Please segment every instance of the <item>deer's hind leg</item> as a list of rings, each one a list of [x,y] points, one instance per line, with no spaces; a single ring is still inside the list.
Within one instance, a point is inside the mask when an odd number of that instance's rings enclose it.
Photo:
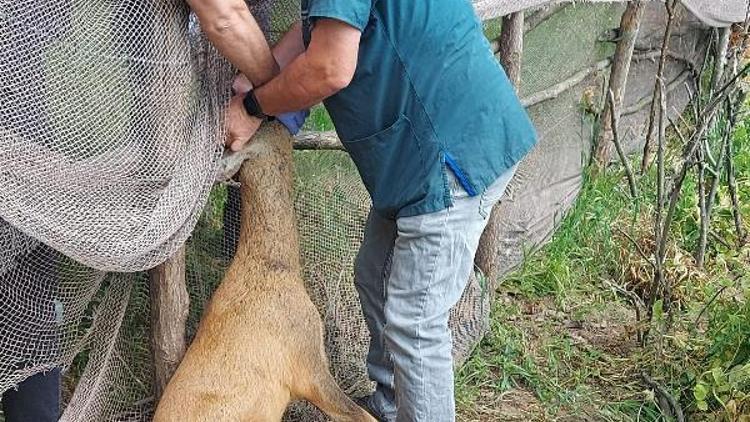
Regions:
[[[377,422],[374,418],[350,399],[340,388],[331,375],[327,371],[320,374],[312,380],[308,394],[304,397],[336,422]]]
[[[292,392],[295,397],[308,400],[336,422],[375,422],[374,418],[350,399],[339,386],[331,374],[323,344],[322,325],[318,318],[319,336],[308,336],[307,347],[301,353],[300,358],[296,362],[294,373],[298,375],[295,379],[294,387]]]

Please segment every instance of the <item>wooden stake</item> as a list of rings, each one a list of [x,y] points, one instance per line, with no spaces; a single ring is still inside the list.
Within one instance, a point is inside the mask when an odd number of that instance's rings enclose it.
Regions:
[[[503,18],[502,29],[500,40],[499,52],[500,60],[510,80],[516,88],[517,93],[520,88],[524,32],[524,12],[517,12]]]
[[[500,51],[500,60],[509,78],[518,91],[520,85],[524,27],[524,12],[518,12],[503,18]],[[499,267],[498,250],[501,245],[501,217],[497,208],[491,214],[486,229],[481,238],[475,262],[487,278],[490,292],[494,292],[496,281],[499,276]]]
[[[150,283],[151,313],[151,343],[154,366],[154,394],[157,403],[168,383],[182,359],[186,350],[186,326],[189,309],[189,298],[186,285],[185,270],[185,251],[184,246],[168,261],[149,271]]]
[[[595,163],[601,168],[607,165],[611,156],[612,118],[611,114],[615,111],[621,110],[622,103],[631,64],[645,6],[642,1],[629,2],[621,18],[620,29],[620,39],[617,44],[609,80],[609,92],[614,93],[614,101],[611,106],[609,100],[601,118],[602,126],[593,156]],[[620,114],[615,116],[619,120]]]

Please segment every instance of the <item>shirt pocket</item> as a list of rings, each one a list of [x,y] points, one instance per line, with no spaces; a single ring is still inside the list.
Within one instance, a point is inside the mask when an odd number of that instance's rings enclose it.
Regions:
[[[372,198],[374,208],[381,214],[388,217],[394,217],[401,208],[417,203],[426,197],[428,192],[428,183],[421,141],[414,131],[410,121],[406,116],[401,115],[392,125],[381,131],[366,137],[343,142],[354,162],[366,187]]]

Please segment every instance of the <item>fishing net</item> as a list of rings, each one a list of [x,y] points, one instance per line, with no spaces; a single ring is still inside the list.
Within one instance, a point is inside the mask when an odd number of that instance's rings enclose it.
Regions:
[[[148,420],[154,407],[148,276],[143,272],[172,256],[186,241],[187,283],[191,301],[187,336],[192,336],[205,306],[231,260],[238,229],[238,189],[230,184],[214,186],[215,170],[222,151],[224,107],[228,100],[232,69],[207,42],[183,1],[0,0],[0,392],[11,388],[29,376],[58,367],[65,368],[63,421]],[[341,151],[296,152],[295,205],[299,221],[306,285],[323,318],[332,371],[346,391],[354,396],[369,391],[364,365],[368,336],[353,286],[352,263],[362,237],[369,199],[348,156]],[[506,271],[521,261],[525,251],[547,239],[580,190],[582,171],[591,148],[593,121],[589,116],[599,105],[606,72],[592,72],[570,90],[530,108],[542,142],[526,160],[501,207],[504,235],[502,254],[497,257]],[[560,4],[541,1],[476,0],[475,4],[489,34],[496,34],[500,15],[537,6],[543,7],[526,35],[521,94],[524,99],[542,93],[612,54],[613,43],[602,41],[602,34],[618,26],[622,3]],[[745,18],[744,2],[686,1],[674,39],[674,52],[686,60],[670,60],[666,75],[671,83],[670,112],[678,112],[688,99],[685,71],[704,56],[709,24],[718,25]],[[451,319],[457,363],[468,355],[488,327],[489,297],[485,281],[473,276]],[[653,90],[654,60],[636,61],[629,82],[626,145],[633,150],[642,142],[643,102]],[[295,1],[260,1],[249,2],[270,41],[276,40],[299,15]],[[638,47],[646,51],[658,47],[664,23],[663,5],[650,3]],[[312,421],[308,408],[296,407],[288,418]]]

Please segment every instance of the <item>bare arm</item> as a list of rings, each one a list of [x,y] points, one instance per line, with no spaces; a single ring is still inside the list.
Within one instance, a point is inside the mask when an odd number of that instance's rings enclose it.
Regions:
[[[295,26],[284,38],[274,51],[279,61],[284,64],[282,73],[264,85],[253,83],[256,88],[254,92],[263,111],[269,115],[274,115],[306,109],[316,104],[348,86],[353,78],[357,64],[361,34],[359,30],[340,21],[329,19],[321,19],[316,23],[309,48],[305,51],[302,42],[301,26]],[[262,121],[247,114],[243,106],[244,93],[233,97],[228,112],[228,133],[226,141],[232,150],[238,151],[251,139],[260,125]],[[236,92],[242,92],[249,88],[242,89],[242,83],[235,82]]]
[[[305,52],[305,49],[302,32],[302,23],[297,21],[283,37],[273,48],[273,54],[281,69],[285,68],[295,60],[299,56]]]
[[[239,69],[255,86],[259,86],[269,81],[279,73],[279,67],[275,60],[260,28],[243,0],[186,0],[196,14],[207,37],[223,56]]]
[[[348,86],[352,80],[356,69],[361,35],[359,30],[341,21],[330,19],[321,19],[316,24],[309,47],[286,67],[280,75],[254,91],[264,113],[274,115],[309,108]],[[297,37],[293,32],[287,35],[295,38],[288,43],[296,43]],[[301,42],[301,29],[298,35]]]
[[[273,48],[272,53],[281,70],[286,67],[305,51],[304,42],[302,36],[302,23],[297,21]],[[253,88],[253,84],[249,80],[244,74],[240,73],[235,79],[233,85],[233,89],[236,94],[244,94]]]

